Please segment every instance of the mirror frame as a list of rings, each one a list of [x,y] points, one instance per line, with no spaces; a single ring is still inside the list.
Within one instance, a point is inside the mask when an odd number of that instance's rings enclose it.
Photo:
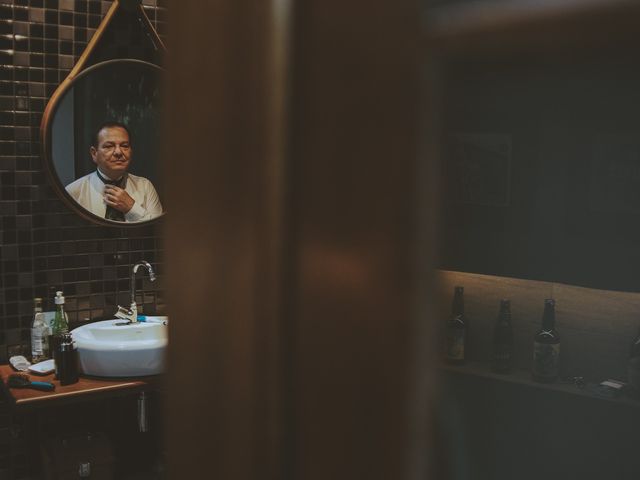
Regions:
[[[166,211],[153,219],[137,222],[122,222],[105,219],[94,214],[79,205],[66,191],[65,187],[59,179],[53,160],[52,147],[52,137],[53,121],[55,114],[67,92],[73,88],[76,83],[94,70],[110,63],[126,61],[152,66],[162,72],[162,67],[152,62],[131,58],[116,58],[103,61],[87,66],[86,65],[90,57],[119,8],[137,10],[138,17],[151,35],[151,39],[161,51],[166,52],[166,48],[151,23],[145,12],[140,0],[113,0],[112,4],[78,61],[67,76],[56,89],[49,100],[44,111],[40,127],[41,153],[49,180],[58,198],[75,213],[79,215],[84,219],[103,226],[114,226],[128,228],[152,225],[165,216]]]

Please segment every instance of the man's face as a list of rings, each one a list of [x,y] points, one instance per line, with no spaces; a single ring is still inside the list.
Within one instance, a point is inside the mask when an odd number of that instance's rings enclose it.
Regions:
[[[120,127],[104,127],[98,134],[98,147],[92,146],[90,150],[93,162],[98,166],[101,171],[112,179],[117,179],[126,173],[131,160],[131,156],[132,152],[127,131]]]

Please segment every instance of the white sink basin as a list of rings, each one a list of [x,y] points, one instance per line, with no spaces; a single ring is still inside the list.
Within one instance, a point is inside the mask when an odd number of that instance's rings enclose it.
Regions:
[[[165,366],[166,349],[168,342],[168,317],[155,317],[147,316],[146,321],[132,324],[125,324],[124,320],[118,319],[95,322],[74,329],[71,333],[78,349],[80,367],[83,374],[107,377],[131,377],[152,375],[163,373]]]

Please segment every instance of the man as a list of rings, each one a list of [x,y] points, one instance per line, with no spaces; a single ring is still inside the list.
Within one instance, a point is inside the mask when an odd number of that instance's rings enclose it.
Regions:
[[[90,152],[93,161],[97,167],[96,171],[78,179],[66,186],[66,191],[83,207],[98,216],[111,220],[126,222],[138,222],[152,219],[162,214],[162,207],[154,186],[148,179],[127,173],[132,157],[132,150],[129,131],[125,125],[114,122],[108,122],[99,127],[94,137]]]

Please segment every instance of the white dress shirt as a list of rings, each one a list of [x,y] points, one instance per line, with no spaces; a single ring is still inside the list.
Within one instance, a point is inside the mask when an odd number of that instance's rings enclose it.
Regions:
[[[163,209],[156,191],[152,183],[146,178],[130,174],[127,175],[125,191],[132,197],[135,203],[129,212],[124,214],[126,222],[137,222],[150,220],[162,214]],[[78,179],[66,186],[66,190],[76,202],[95,215],[104,218],[107,206],[104,200],[104,191],[105,185],[95,171]]]

